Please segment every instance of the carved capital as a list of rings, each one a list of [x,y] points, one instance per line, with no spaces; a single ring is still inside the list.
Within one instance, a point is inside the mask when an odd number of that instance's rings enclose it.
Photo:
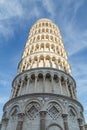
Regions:
[[[62,114],[63,120],[66,121],[67,121],[67,118],[68,114]]]
[[[65,130],[69,130],[68,125],[67,118],[68,114],[62,114],[64,124],[64,128]]]
[[[87,130],[87,124],[85,124],[85,130]]]
[[[24,117],[24,113],[18,113],[18,121],[23,121]]]
[[[82,118],[78,118],[79,127],[80,126],[84,125],[83,124],[83,119]]]
[[[46,115],[47,112],[45,111],[40,111],[40,115],[41,119],[44,119]]]
[[[2,120],[2,124],[7,125],[8,124],[8,120],[10,119],[6,118],[3,118]]]

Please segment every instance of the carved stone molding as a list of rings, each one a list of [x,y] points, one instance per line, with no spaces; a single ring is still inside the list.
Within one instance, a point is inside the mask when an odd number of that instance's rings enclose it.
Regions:
[[[45,120],[46,114],[48,112],[44,111],[40,111],[40,130],[46,130]]]

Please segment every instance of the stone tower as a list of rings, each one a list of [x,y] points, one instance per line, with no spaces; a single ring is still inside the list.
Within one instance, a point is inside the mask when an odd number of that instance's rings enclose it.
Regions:
[[[18,73],[16,77],[14,79],[12,83],[12,91],[11,98],[4,106],[3,111],[3,115],[1,123],[1,130],[86,130],[84,118],[83,113],[83,109],[82,105],[78,102],[76,92],[76,84],[71,74],[71,69],[64,46],[60,32],[59,28],[50,20],[48,19],[40,19],[33,25],[30,31],[29,36],[25,45],[21,60],[18,66]]]

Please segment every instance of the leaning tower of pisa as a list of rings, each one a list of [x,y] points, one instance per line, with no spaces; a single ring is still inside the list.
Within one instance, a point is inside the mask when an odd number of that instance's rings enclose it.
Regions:
[[[16,77],[14,79],[12,83],[12,91],[10,100],[4,105],[3,111],[3,115],[1,125],[1,130],[86,130],[85,126],[85,122],[83,114],[83,108],[79,101],[78,102],[76,91],[76,85],[75,81],[72,76],[71,72],[71,68],[68,59],[67,55],[61,35],[60,31],[57,25],[54,24],[51,20],[47,19],[40,19],[33,25],[31,29],[26,43],[22,55],[21,60],[18,65],[18,73]]]

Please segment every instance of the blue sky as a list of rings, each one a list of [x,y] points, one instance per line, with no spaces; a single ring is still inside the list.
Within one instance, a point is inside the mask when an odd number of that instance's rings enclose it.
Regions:
[[[77,88],[77,93],[79,101],[81,102],[84,107],[84,113],[86,121],[87,123],[87,0],[0,0],[0,119],[2,115],[2,109],[5,102],[9,99],[11,91],[11,85],[12,81],[17,74],[17,68],[18,64],[21,59],[21,55],[28,36],[29,31],[32,25],[40,18],[49,18],[55,22],[59,27],[61,31],[66,50],[67,50],[70,64],[71,64],[72,70],[72,74],[75,80],[76,80]]]

